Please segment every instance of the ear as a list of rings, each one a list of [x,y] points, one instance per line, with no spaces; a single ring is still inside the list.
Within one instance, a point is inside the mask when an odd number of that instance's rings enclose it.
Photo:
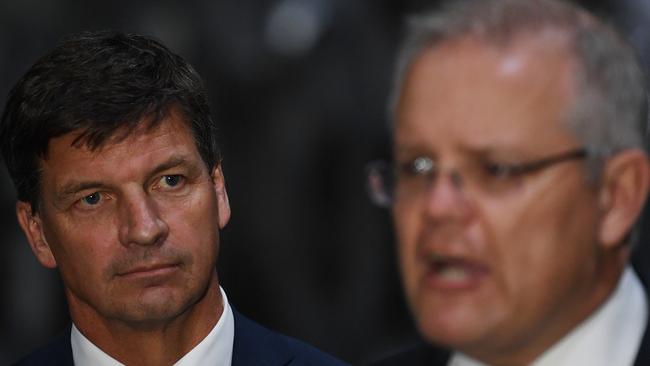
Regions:
[[[16,208],[17,218],[20,225],[27,238],[30,247],[40,263],[47,268],[54,268],[57,266],[55,258],[43,232],[42,222],[39,214],[33,214],[31,204],[23,201],[17,201]]]
[[[613,247],[619,245],[623,242],[640,215],[646,200],[650,183],[650,164],[647,156],[641,149],[631,149],[619,153],[610,158],[605,164],[599,195],[599,204],[603,215],[599,232],[599,237],[602,244],[607,247]]]
[[[225,182],[221,166],[219,163],[212,171],[212,180],[214,189],[216,194],[218,209],[218,223],[219,229],[223,229],[229,221],[231,212],[230,209],[228,197],[225,186]]]

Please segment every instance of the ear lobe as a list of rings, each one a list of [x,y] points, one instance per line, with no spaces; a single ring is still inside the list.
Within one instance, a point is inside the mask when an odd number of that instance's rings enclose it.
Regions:
[[[229,201],[225,186],[225,180],[221,168],[221,164],[219,164],[212,170],[212,176],[213,186],[215,190],[217,200],[218,210],[218,223],[219,229],[223,229],[229,221],[231,212],[230,210]]]
[[[55,268],[57,265],[53,254],[44,234],[41,220],[39,214],[32,214],[31,204],[23,201],[18,201],[16,205],[16,212],[18,221],[27,238],[30,247],[40,263],[47,268]]]
[[[610,158],[605,164],[599,196],[599,203],[602,214],[599,236],[602,245],[610,248],[621,244],[637,220],[644,206],[650,183],[650,164],[645,153],[639,149],[630,149],[617,154]]]

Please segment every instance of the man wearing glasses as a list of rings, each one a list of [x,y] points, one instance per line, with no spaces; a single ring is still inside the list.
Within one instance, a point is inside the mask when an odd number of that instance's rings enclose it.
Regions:
[[[370,169],[370,188],[377,203],[390,206],[393,214],[405,293],[418,328],[427,344],[385,360],[381,365],[641,365],[650,363],[647,290],[637,272],[628,264],[634,237],[634,227],[646,199],[650,180],[650,166],[645,150],[647,106],[644,78],[631,49],[608,27],[583,10],[559,1],[480,0],[456,1],[427,16],[415,19],[400,58],[393,108],[394,124],[394,163],[374,164]]]

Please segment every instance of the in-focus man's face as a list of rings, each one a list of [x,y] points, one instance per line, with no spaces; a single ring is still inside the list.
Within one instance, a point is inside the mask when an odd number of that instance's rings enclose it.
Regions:
[[[211,286],[218,289],[215,268],[218,250],[218,230],[227,223],[230,213],[220,167],[210,171],[203,162],[189,130],[178,113],[173,110],[158,127],[150,130],[139,128],[123,141],[110,141],[101,149],[92,152],[84,146],[70,146],[78,134],[72,133],[51,140],[46,158],[42,161],[41,208],[35,219],[42,227],[41,235],[31,233],[31,240],[42,240],[51,251],[36,252],[40,262],[49,267],[57,266],[62,276],[71,310],[91,317],[138,323],[168,319],[180,314],[202,299]]]
[[[535,342],[545,346],[579,319],[593,303],[600,269],[596,232],[598,216],[595,189],[588,183],[583,161],[578,159],[566,161],[521,177],[498,189],[467,180],[476,176],[476,170],[486,169],[493,163],[517,164],[581,148],[580,143],[559,123],[572,99],[572,57],[551,37],[546,41],[519,40],[506,48],[488,47],[471,38],[442,44],[423,53],[412,66],[407,76],[397,108],[394,153],[397,162],[408,162],[420,156],[430,157],[444,171],[422,192],[405,192],[398,182],[393,215],[399,247],[398,251],[406,294],[419,327],[426,338],[477,355],[492,352],[505,354]],[[449,170],[461,172],[461,183],[450,179]]]

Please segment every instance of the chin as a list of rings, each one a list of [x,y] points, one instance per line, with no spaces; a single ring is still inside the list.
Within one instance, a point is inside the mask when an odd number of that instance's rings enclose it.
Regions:
[[[429,299],[433,301],[424,301],[412,308],[418,330],[423,338],[432,343],[449,348],[460,349],[472,348],[477,345],[485,342],[490,327],[485,317],[487,314],[480,315],[480,311],[472,311],[471,306],[467,308],[460,303],[455,304],[451,303],[439,302]]]
[[[473,329],[465,329],[461,326],[451,326],[444,322],[437,323],[435,322],[429,322],[431,323],[419,324],[418,327],[419,331],[423,338],[432,343],[451,349],[464,349],[476,344],[479,343],[482,337]]]
[[[170,291],[162,290],[148,293],[144,296],[140,297],[136,302],[124,305],[119,313],[118,317],[128,323],[154,324],[171,320],[185,313],[195,302],[193,297],[186,295],[170,293]]]

